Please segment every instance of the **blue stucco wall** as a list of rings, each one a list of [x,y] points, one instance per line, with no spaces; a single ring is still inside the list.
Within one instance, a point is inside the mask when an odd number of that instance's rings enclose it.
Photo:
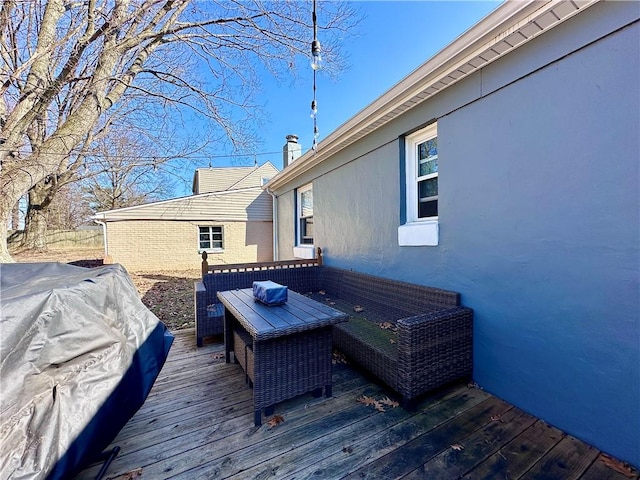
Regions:
[[[300,185],[313,179],[316,244],[325,250],[325,263],[398,279],[460,291],[463,303],[475,309],[474,377],[486,390],[614,455],[640,467],[640,98],[639,29],[636,3],[615,2],[598,5],[402,116],[394,123],[369,136],[300,178]],[[440,244],[436,247],[398,247],[401,201],[400,136],[437,117],[440,167]],[[279,227],[281,245],[289,247],[292,232]]]
[[[438,121],[442,170],[441,243],[449,253],[447,263],[449,272],[438,280],[464,292],[465,302],[476,309],[475,379],[487,389],[598,446],[640,465],[640,415],[639,190],[639,123],[638,28],[634,26],[616,34]]]

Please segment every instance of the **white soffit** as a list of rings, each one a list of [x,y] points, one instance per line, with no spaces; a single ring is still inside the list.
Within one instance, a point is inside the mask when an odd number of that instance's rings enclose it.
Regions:
[[[271,190],[278,188],[329,157],[391,121],[403,113],[450,86],[566,20],[601,0],[534,0],[524,1],[512,0],[504,3],[376,100],[338,128],[318,144],[317,154],[309,151],[274,177],[267,186]]]

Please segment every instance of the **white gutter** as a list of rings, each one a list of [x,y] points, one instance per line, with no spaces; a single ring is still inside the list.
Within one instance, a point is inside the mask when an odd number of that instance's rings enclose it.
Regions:
[[[105,258],[109,255],[108,252],[108,242],[106,226],[106,222],[104,222],[98,219],[94,215],[93,219],[96,223],[102,226],[103,230],[104,253]]]
[[[272,214],[273,218],[272,225],[273,254],[273,261],[279,261],[278,240],[278,219],[277,200],[278,198],[275,194],[270,188],[266,187],[265,190],[271,195],[272,199]]]
[[[505,2],[382,95],[335,130],[318,144],[317,152],[308,151],[270,180],[270,189],[277,190],[338,152],[385,125],[427,99],[523,45],[599,1],[595,0],[570,1],[552,0],[537,0],[519,1],[515,0]]]

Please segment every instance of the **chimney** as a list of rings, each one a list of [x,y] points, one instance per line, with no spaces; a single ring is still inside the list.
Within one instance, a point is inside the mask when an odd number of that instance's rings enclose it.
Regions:
[[[296,159],[300,157],[302,148],[298,141],[298,136],[292,134],[286,136],[286,143],[283,148],[283,168],[286,168],[289,164],[293,163]]]

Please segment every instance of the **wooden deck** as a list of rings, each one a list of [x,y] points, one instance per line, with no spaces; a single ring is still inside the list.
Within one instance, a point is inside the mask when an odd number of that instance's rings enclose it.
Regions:
[[[105,478],[135,478],[164,479],[235,478],[332,479],[344,478],[365,479],[546,479],[625,480],[629,478],[606,466],[599,451],[480,389],[461,385],[450,387],[422,400],[413,412],[386,406],[384,413],[358,402],[364,396],[381,400],[390,393],[347,365],[336,364],[333,376],[333,397],[326,399],[306,395],[277,405],[274,412],[285,420],[276,426],[254,427],[251,392],[238,365],[225,363],[223,342],[196,349],[194,330],[175,331],[176,338],[168,359],[145,404],[123,429],[113,443],[123,450],[110,467]],[[100,466],[92,466],[77,476],[78,480],[95,478]]]

